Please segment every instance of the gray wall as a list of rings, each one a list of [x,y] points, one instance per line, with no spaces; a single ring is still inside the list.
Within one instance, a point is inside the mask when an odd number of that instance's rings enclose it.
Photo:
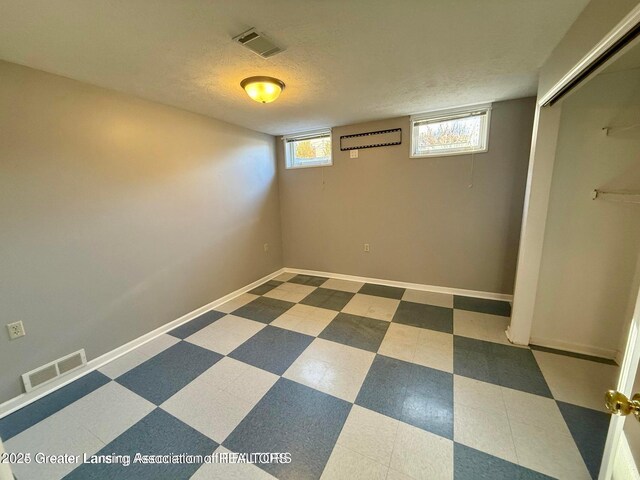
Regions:
[[[282,267],[279,206],[273,138],[212,119],[0,61],[0,302],[3,331],[0,335],[0,403],[22,392],[18,375],[84,346],[91,359]],[[28,336],[10,342],[4,324],[23,319]],[[263,243],[270,243],[269,253],[263,251]]]
[[[572,68],[611,30],[638,4],[638,0],[591,0],[580,14],[574,23],[553,51],[540,70],[538,92],[541,97],[549,90]]]
[[[333,167],[285,170],[282,141],[277,143],[285,266],[499,293],[512,294],[534,111],[534,98],[494,103],[491,121],[489,152],[475,155],[473,171],[473,187],[469,187],[472,176],[472,155],[409,159],[410,139],[409,117],[404,117],[333,129]],[[339,151],[339,137],[343,135],[397,127],[403,128],[403,145],[360,150],[358,159],[349,159],[349,152]],[[363,253],[363,243],[371,244],[371,253]]]
[[[614,358],[620,347],[621,338],[626,338],[629,319],[627,307],[630,296],[635,297],[637,290],[632,292],[640,239],[640,218],[638,206],[591,199],[592,189],[640,190],[640,137],[635,130],[612,132],[608,137],[601,128],[611,125],[630,125],[636,123],[640,113],[640,69],[604,73],[596,77],[563,102],[561,120],[552,181],[540,274],[530,342]]]

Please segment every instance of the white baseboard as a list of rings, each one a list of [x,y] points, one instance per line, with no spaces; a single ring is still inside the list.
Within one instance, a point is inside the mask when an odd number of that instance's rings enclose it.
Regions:
[[[0,419],[84,376],[140,346],[177,327],[254,288],[284,272],[286,269],[280,269],[241,288],[193,311],[129,342],[88,362],[87,365],[42,387],[20,395],[0,404]]]
[[[461,289],[420,284],[387,280],[374,278],[342,274],[285,267],[285,271],[289,273],[303,274],[327,277],[331,278],[384,285],[438,293],[448,294],[511,302],[513,299],[513,295],[480,291]]]
[[[613,471],[612,480],[640,480],[640,475],[625,434],[623,432],[620,436],[617,449],[613,463]]]
[[[616,350],[574,343],[567,342],[551,339],[536,337],[530,337],[530,344],[561,350],[569,352],[587,355],[603,358],[616,360],[619,364],[618,359],[621,353]]]
[[[283,268],[225,296],[220,298],[127,343],[88,362],[86,366],[28,393],[23,394],[0,404],[0,419],[55,391],[133,350],[134,349],[230,300],[283,273],[305,274],[347,280],[399,287],[417,290],[505,301],[512,301],[513,296],[504,294],[434,286],[333,273],[291,268]]]

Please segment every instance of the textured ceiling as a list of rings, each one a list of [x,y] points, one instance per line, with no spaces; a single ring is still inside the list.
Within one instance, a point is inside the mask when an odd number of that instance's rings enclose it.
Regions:
[[[444,107],[528,96],[536,93],[537,71],[588,1],[584,0],[141,0],[0,0],[0,55],[2,59],[197,112],[271,134],[277,134],[408,114]],[[281,79],[288,85],[278,102],[265,105],[255,103],[239,88],[239,81],[251,75],[271,75]],[[287,50],[271,59],[263,59],[231,41],[232,37],[253,26]]]

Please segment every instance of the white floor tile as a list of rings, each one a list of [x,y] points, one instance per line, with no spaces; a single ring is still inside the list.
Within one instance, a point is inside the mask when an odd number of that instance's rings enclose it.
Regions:
[[[289,368],[283,376],[289,379],[351,402],[355,401],[357,395],[375,356],[374,353],[316,338],[312,343]]]
[[[321,360],[339,367],[348,369],[358,375],[366,375],[375,356],[375,353],[352,347],[336,343],[328,340],[318,338],[314,340],[310,346],[303,352],[303,355]]]
[[[300,357],[294,364],[290,366],[283,376],[284,377],[323,392],[351,402],[354,401],[364,378],[358,378],[347,371],[334,369],[329,363],[307,357]]]
[[[449,372],[453,372],[453,335],[426,329],[394,323],[391,323],[377,353],[390,357]]]
[[[390,465],[391,469],[411,477],[417,480],[453,480],[453,442],[447,439],[406,424],[400,422]]]
[[[395,442],[399,421],[354,404],[351,410],[338,439],[338,443],[360,454],[389,467]]]
[[[247,372],[251,366],[247,364],[231,358],[229,357],[224,357],[216,363],[202,374],[203,380],[219,389],[224,390],[228,388],[233,382]]]
[[[219,443],[223,442],[249,412],[253,406],[249,402],[244,402],[230,393],[221,390],[205,388],[201,385],[190,384],[162,405],[163,409],[194,428],[205,435]]]
[[[343,309],[342,312],[391,322],[399,304],[399,300],[363,294],[356,294]]]
[[[179,342],[181,340],[169,334],[164,334],[144,344],[137,348],[138,351],[144,355],[150,358],[158,354]]]
[[[196,380],[187,386],[160,406],[161,408],[205,435],[219,443],[223,442],[252,408],[251,404],[242,401],[231,394]]]
[[[541,428],[533,424],[526,424],[518,421],[510,420],[514,443],[519,464],[523,466],[562,480],[587,480],[591,478],[582,458],[571,436],[560,430],[551,431],[546,428]]]
[[[243,480],[247,479],[264,480],[275,480],[275,478],[263,470],[256,466],[248,463],[213,463],[206,464],[199,468],[190,480]],[[220,445],[215,453],[229,452],[230,451]]]
[[[578,480],[590,478],[585,465],[569,430],[555,401],[551,399],[502,387],[503,398],[508,417],[514,443],[519,464],[526,467],[560,479],[574,479]]]
[[[402,300],[419,303],[450,308],[453,308],[453,295],[449,294],[415,290],[407,289],[403,295]]]
[[[388,467],[347,448],[340,444],[336,444],[321,477],[322,480],[385,480],[388,471]]]
[[[241,375],[230,382],[225,388],[225,390],[240,399],[254,405],[262,398],[275,383],[280,378],[276,375],[261,369],[248,365],[248,367]]]
[[[409,326],[396,323],[391,323],[379,348],[378,353],[390,357],[410,362],[413,360],[417,347],[421,329],[417,327]]]
[[[225,313],[230,313],[258,298],[260,296],[248,293],[244,293],[215,308],[215,310]]]
[[[163,409],[212,439],[219,443],[223,442],[226,438],[277,380],[277,376],[241,362],[225,357],[206,371],[161,405]]]
[[[494,412],[506,416],[507,414],[502,392],[502,387],[458,375],[454,375],[454,402],[460,405],[481,409],[488,412]]]
[[[454,404],[454,440],[459,443],[514,463],[518,463],[508,418],[504,412],[498,412],[494,410],[486,410],[460,404]]]
[[[78,463],[37,463],[33,461],[28,464],[17,464],[11,466],[15,477],[22,479],[39,479],[56,480],[63,477],[82,463],[82,454],[93,455],[105,445],[98,438],[66,415],[62,415],[58,412],[5,442],[5,450],[10,453],[29,452],[34,456],[37,452],[49,455],[69,455],[80,456]]]
[[[305,285],[290,283],[284,283],[264,294],[264,297],[272,298],[290,302],[299,302],[306,297],[316,289],[316,287]]]
[[[232,315],[226,315],[215,322],[200,330],[185,339],[185,341],[222,354],[226,355],[246,341],[266,326],[262,323]]]
[[[391,468],[390,468],[387,475],[386,480],[414,480],[410,477]]]
[[[296,305],[283,314],[271,323],[271,325],[309,335],[316,336],[320,334],[333,319],[337,316],[338,312],[331,310],[299,304]]]
[[[570,437],[570,432],[558,407],[556,402],[552,399],[520,391],[502,387],[503,397],[510,423],[516,421],[537,426],[538,428],[548,432],[559,432]]]
[[[603,398],[604,392],[615,387],[619,370],[618,366],[604,364],[567,356],[533,350],[534,355],[549,387],[554,397],[558,400],[592,409],[601,410],[603,405]]]
[[[310,318],[330,321],[334,319],[338,312],[333,310],[301,304],[297,304],[286,312],[302,318]]]
[[[108,376],[109,378],[114,379],[120,376],[148,360],[148,356],[140,352],[138,348],[130,352],[107,364],[99,369],[100,372]]]
[[[284,282],[286,282],[292,278],[293,278],[298,274],[293,273],[285,272],[272,279],[274,280]]]
[[[420,329],[417,347],[413,359],[413,363],[448,372],[453,372],[453,335],[426,329]]]
[[[110,382],[87,395],[61,410],[58,414],[70,420],[72,419],[88,430],[106,444],[113,440],[155,409],[155,405],[126,388],[115,382]]]
[[[147,360],[179,342],[181,340],[168,334],[164,334],[138,347],[124,355],[101,367],[99,371],[111,378],[114,379],[120,376],[143,363]]]
[[[228,392],[246,402],[253,404],[257,403],[262,397],[273,385],[279,377],[271,373],[237,360],[228,357],[224,357],[201,375],[197,380],[213,388]]]
[[[506,317],[464,310],[454,309],[453,315],[454,319],[454,334],[457,335],[501,344],[512,345],[507,338],[505,332],[509,324],[510,319]]]
[[[344,291],[353,293],[357,293],[361,289],[364,284],[363,282],[358,282],[346,280],[336,279],[328,279],[322,286],[322,288]]]

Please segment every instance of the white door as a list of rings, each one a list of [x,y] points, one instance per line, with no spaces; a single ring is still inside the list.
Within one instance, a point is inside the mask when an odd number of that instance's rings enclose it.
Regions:
[[[620,371],[620,375],[615,390],[624,395],[627,399],[631,399],[636,392],[632,392],[640,360],[640,292],[638,292],[633,317],[629,331],[629,334]],[[599,476],[599,480],[610,480],[612,477],[613,469],[625,419],[625,416],[612,415]],[[623,405],[612,405],[612,408],[619,408]],[[632,425],[640,429],[640,421],[637,425]],[[640,409],[640,401],[636,406]]]

